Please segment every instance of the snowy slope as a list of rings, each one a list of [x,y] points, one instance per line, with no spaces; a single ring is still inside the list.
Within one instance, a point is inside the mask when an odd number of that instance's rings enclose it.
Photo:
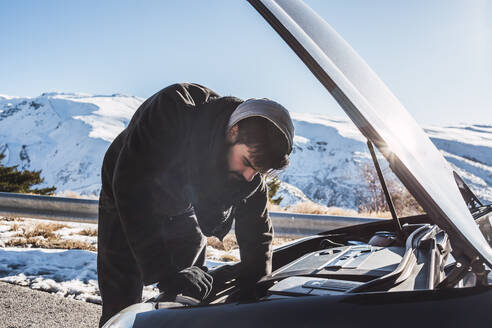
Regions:
[[[431,127],[424,129],[428,134],[435,145],[440,149],[444,156],[460,176],[464,178],[471,188],[479,198],[491,202],[492,200],[492,124],[483,124],[467,125],[461,124],[459,125],[440,127]]]
[[[280,176],[281,180],[297,187],[312,200],[328,206],[335,206],[352,208],[356,206],[357,200],[356,190],[362,183],[360,164],[370,159],[364,139],[352,123],[346,119],[331,119],[323,115],[307,114],[293,114],[295,130],[294,148],[290,166]]]
[[[47,185],[55,185],[59,191],[70,190],[83,194],[97,194],[100,188],[100,168],[104,154],[109,144],[125,126],[138,106],[142,103],[143,99],[121,95],[101,96],[92,96],[80,94],[46,93],[34,99],[24,98],[0,99],[0,152],[6,156],[3,163],[9,165],[17,165],[24,169],[41,169]]]
[[[47,185],[55,185],[60,192],[69,190],[88,195],[97,195],[100,187],[100,168],[104,154],[111,141],[128,123],[133,113],[144,100],[140,98],[116,94],[112,95],[92,95],[69,93],[45,93],[39,97],[31,98],[0,96],[0,152],[7,156],[2,163],[28,169],[42,169]],[[357,206],[359,191],[365,188],[361,175],[361,165],[370,161],[365,140],[348,119],[335,119],[319,114],[292,114],[296,130],[295,145],[289,168],[279,176],[286,184],[279,191],[284,198],[283,206],[308,198],[326,205],[353,208]],[[475,192],[484,200],[492,203],[492,124],[477,125],[460,125],[444,127],[429,127],[425,130],[453,167],[461,174]]]

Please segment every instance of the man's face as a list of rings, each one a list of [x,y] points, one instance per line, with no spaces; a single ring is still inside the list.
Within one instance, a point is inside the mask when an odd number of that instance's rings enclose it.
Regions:
[[[234,144],[229,147],[227,158],[228,168],[228,175],[231,180],[238,181],[245,181],[250,182],[258,172],[255,167],[251,160],[249,148],[244,144]]]

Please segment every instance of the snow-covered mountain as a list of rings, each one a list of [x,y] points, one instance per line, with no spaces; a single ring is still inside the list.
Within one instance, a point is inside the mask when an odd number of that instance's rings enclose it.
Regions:
[[[297,187],[305,193],[313,201],[327,205],[351,208],[356,208],[362,190],[367,187],[362,176],[363,172],[362,168],[365,163],[372,163],[365,140],[353,123],[347,119],[333,119],[324,115],[308,114],[293,114],[294,123],[296,130],[294,153],[291,158],[291,164],[287,170],[280,175],[281,180]],[[478,197],[487,202],[492,202],[492,124],[470,125],[460,124],[451,126],[424,128],[433,142],[448,161],[452,168],[462,176]],[[383,158],[380,162],[383,168],[388,166]]]
[[[19,165],[19,168],[41,170],[47,185],[55,185],[59,191],[69,190],[85,195],[97,195],[100,188],[100,168],[104,154],[111,141],[128,123],[132,115],[144,99],[136,97],[117,94],[109,95],[93,95],[70,93],[45,93],[35,99],[0,95],[0,152],[6,156],[2,163],[8,165]],[[296,130],[295,145],[289,168],[279,176],[286,183],[278,192],[285,198],[281,205],[287,205],[308,198],[325,205],[352,208],[356,208],[358,196],[365,187],[361,167],[370,160],[364,138],[348,119],[335,119],[319,114],[292,114]],[[452,166],[466,181],[481,199],[492,203],[492,124],[462,125],[426,128],[427,133]]]
[[[143,99],[121,95],[100,96],[66,93],[45,93],[35,98],[0,98],[0,152],[6,156],[2,163],[9,165],[19,165],[19,169],[31,169],[42,170],[42,175],[45,179],[45,185],[55,185],[58,191],[70,190],[84,195],[97,194],[100,189],[100,170],[103,157],[106,150],[110,143],[125,126],[134,112],[143,101]]]

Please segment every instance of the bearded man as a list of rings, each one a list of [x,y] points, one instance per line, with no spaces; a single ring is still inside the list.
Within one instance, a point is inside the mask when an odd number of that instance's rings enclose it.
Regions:
[[[222,97],[202,85],[182,83],[169,86],[146,100],[136,111],[129,124],[112,143],[106,153],[102,168],[102,188],[99,201],[98,246],[98,281],[103,304],[101,326],[112,316],[129,305],[141,302],[143,286],[156,283],[162,292],[192,296],[200,300],[206,298],[212,287],[212,277],[203,270],[207,236],[215,236],[221,239],[229,232],[234,221],[241,259],[241,269],[239,284],[241,291],[250,291],[259,279],[271,272],[273,230],[267,208],[267,190],[265,175],[273,170],[280,170],[287,166],[293,143],[294,128],[288,111],[278,103],[267,99],[251,99],[244,101],[234,97]]]

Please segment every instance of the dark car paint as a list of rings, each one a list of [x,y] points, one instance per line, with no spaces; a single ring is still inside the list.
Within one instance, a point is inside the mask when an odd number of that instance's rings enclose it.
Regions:
[[[202,306],[184,309],[164,309],[141,313],[136,316],[134,327],[235,327],[332,327],[443,327],[471,327],[490,326],[492,297],[492,286],[456,289],[411,291],[407,292],[383,292],[336,296],[315,296],[266,301],[247,304],[233,304]]]

